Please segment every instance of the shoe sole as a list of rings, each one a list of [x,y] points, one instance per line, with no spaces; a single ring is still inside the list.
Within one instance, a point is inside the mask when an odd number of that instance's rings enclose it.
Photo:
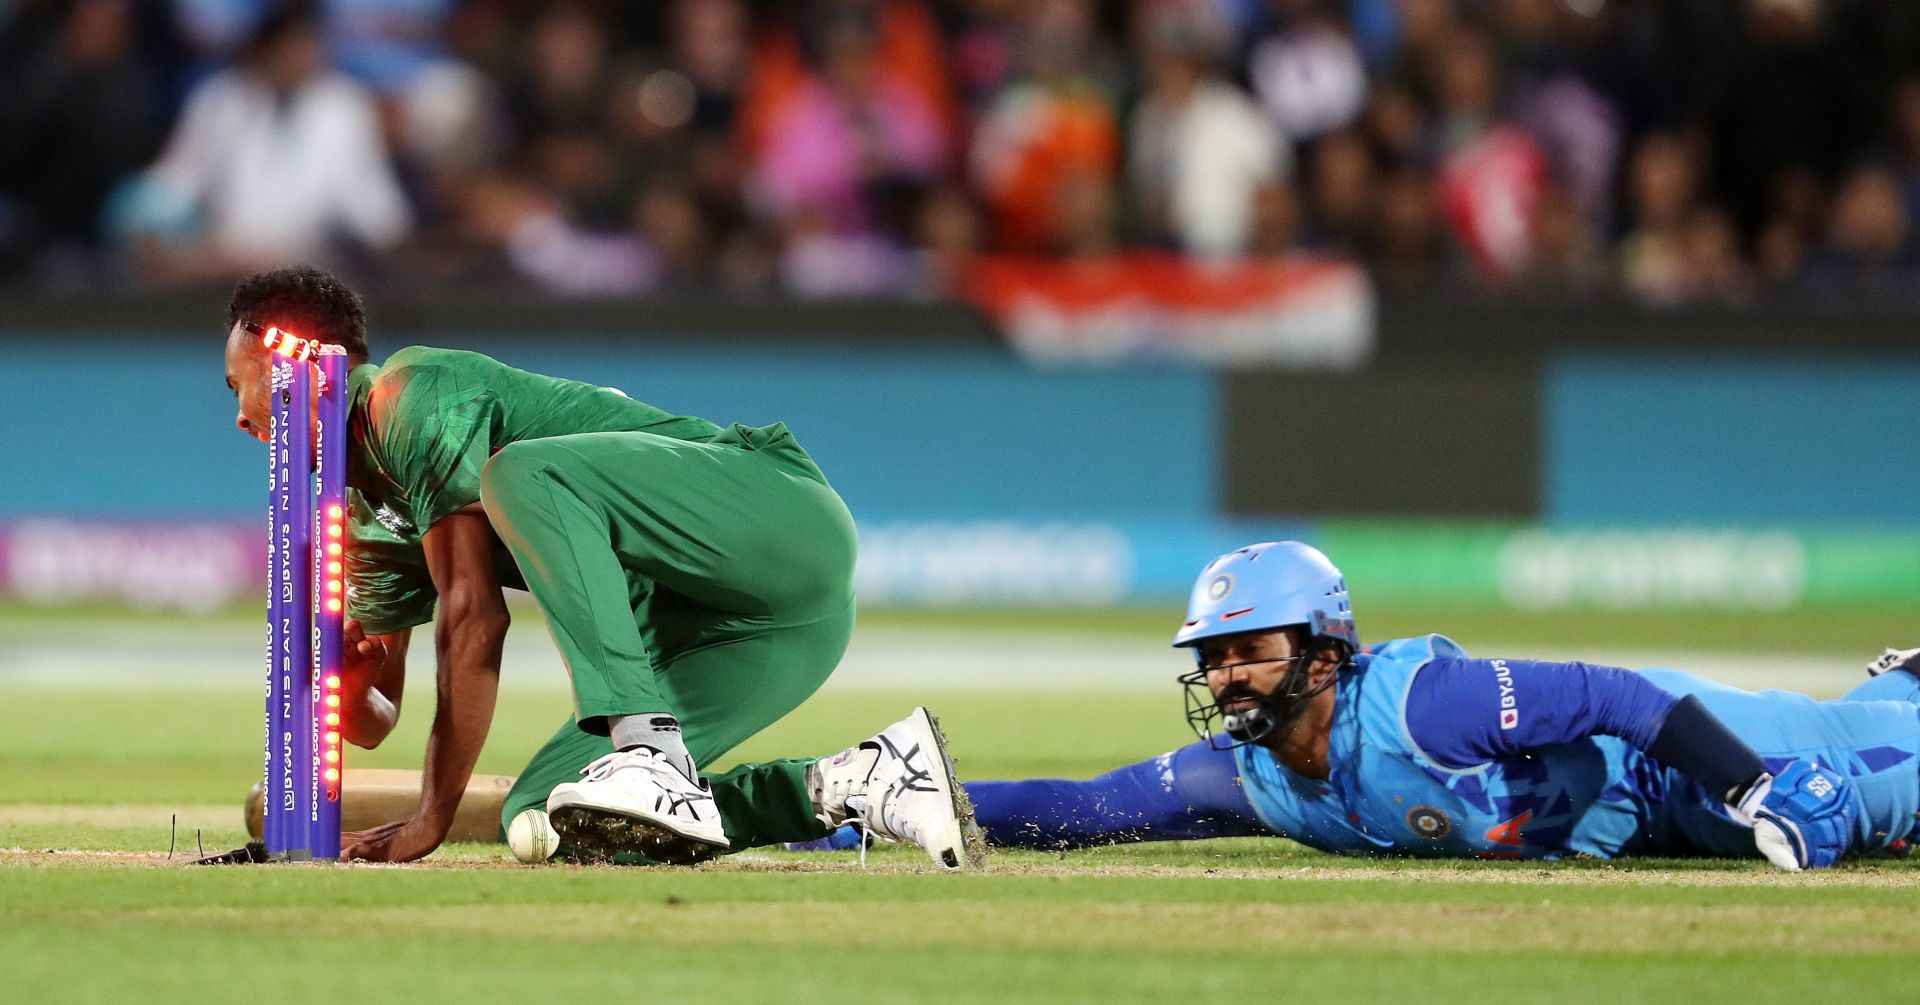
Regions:
[[[680,833],[668,826],[620,812],[587,805],[575,804],[549,810],[549,824],[576,854],[598,861],[611,861],[621,854],[631,854],[668,865],[692,865],[713,859],[728,851],[729,847]]]
[[[914,711],[924,719],[924,725],[942,764],[943,776],[940,783],[946,790],[959,829],[957,847],[944,848],[934,856],[936,863],[950,871],[975,870],[985,867],[987,856],[987,848],[983,833],[977,822],[974,808],[963,786],[958,781],[955,763],[948,749],[947,740],[938,718],[923,706]]]

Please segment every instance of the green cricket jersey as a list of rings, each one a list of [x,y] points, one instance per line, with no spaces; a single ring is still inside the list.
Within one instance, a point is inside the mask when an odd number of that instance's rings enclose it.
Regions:
[[[353,534],[348,557],[349,613],[371,632],[389,632],[425,623],[432,618],[436,595],[427,571],[420,536],[439,519],[480,500],[480,474],[488,459],[503,446],[517,441],[586,432],[643,431],[680,440],[709,442],[726,432],[708,420],[676,415],[632,399],[617,390],[523,371],[474,352],[412,346],[393,353],[384,364],[359,366],[350,373],[348,473]],[[495,562],[503,582],[517,586],[521,580],[510,556],[501,548]]]

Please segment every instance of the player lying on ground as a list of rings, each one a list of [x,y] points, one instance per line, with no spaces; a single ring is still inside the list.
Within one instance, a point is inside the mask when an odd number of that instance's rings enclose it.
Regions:
[[[348,835],[344,857],[406,862],[427,855],[443,841],[490,726],[508,617],[501,587],[525,588],[541,606],[571,678],[576,711],[521,773],[503,815],[543,805],[560,835],[589,856],[638,853],[659,861],[690,863],[732,848],[815,837],[852,818],[892,838],[918,843],[944,868],[963,867],[968,817],[935,723],[924,709],[836,757],[749,764],[709,778],[696,771],[782,717],[816,691],[841,659],[854,622],[854,527],[846,507],[784,425],[723,427],[642,404],[615,390],[529,373],[474,353],[415,347],[370,364],[361,302],[338,279],[308,267],[261,274],[239,284],[229,309],[226,368],[243,432],[268,436],[270,366],[260,335],[270,326],[346,348],[350,360],[348,474],[351,509],[346,737],[364,748],[384,740],[400,710],[410,629],[434,618],[438,693],[417,811],[408,819]]]
[[[1183,678],[1200,742],[1087,781],[1040,780],[967,784],[990,842],[1035,848],[1250,835],[1281,835],[1325,851],[1359,854],[1551,858],[1570,856],[1763,856],[1784,869],[1803,869],[1898,845],[1915,829],[1920,792],[1920,684],[1906,653],[1892,653],[1844,700],[1823,702],[1788,691],[1746,692],[1673,670],[1632,671],[1590,664],[1471,658],[1442,635],[1396,640],[1362,653],[1342,575],[1318,550],[1292,542],[1257,545],[1220,557],[1200,575],[1174,645],[1195,649],[1199,667]]]

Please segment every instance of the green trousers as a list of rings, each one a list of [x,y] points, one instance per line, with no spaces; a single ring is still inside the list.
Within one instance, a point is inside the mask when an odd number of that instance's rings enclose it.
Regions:
[[[817,690],[838,664],[853,630],[855,532],[848,510],[782,424],[762,429],[734,426],[710,443],[685,441],[639,432],[588,433],[512,443],[493,456],[481,476],[481,502],[541,608],[570,674],[576,710],[521,774],[503,809],[503,824],[525,808],[543,806],[550,790],[611,749],[606,717],[664,711],[676,715],[694,762],[706,765],[791,711]],[[730,842],[737,848],[823,836],[805,788],[806,759],[744,765],[710,778]]]

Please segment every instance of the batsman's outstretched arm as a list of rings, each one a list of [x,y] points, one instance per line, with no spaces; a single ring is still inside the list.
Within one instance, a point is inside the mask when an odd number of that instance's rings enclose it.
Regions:
[[[437,704],[425,755],[420,803],[414,817],[353,835],[343,857],[407,862],[427,855],[445,839],[490,727],[496,699],[504,639],[510,619],[492,563],[493,533],[488,519],[476,503],[440,519],[422,536],[427,565],[441,603],[435,632]]]
[[[1043,779],[969,782],[965,787],[989,841],[1000,846],[1055,850],[1108,844],[1274,834],[1257,816],[1243,791],[1233,753],[1202,742],[1086,780]]]

